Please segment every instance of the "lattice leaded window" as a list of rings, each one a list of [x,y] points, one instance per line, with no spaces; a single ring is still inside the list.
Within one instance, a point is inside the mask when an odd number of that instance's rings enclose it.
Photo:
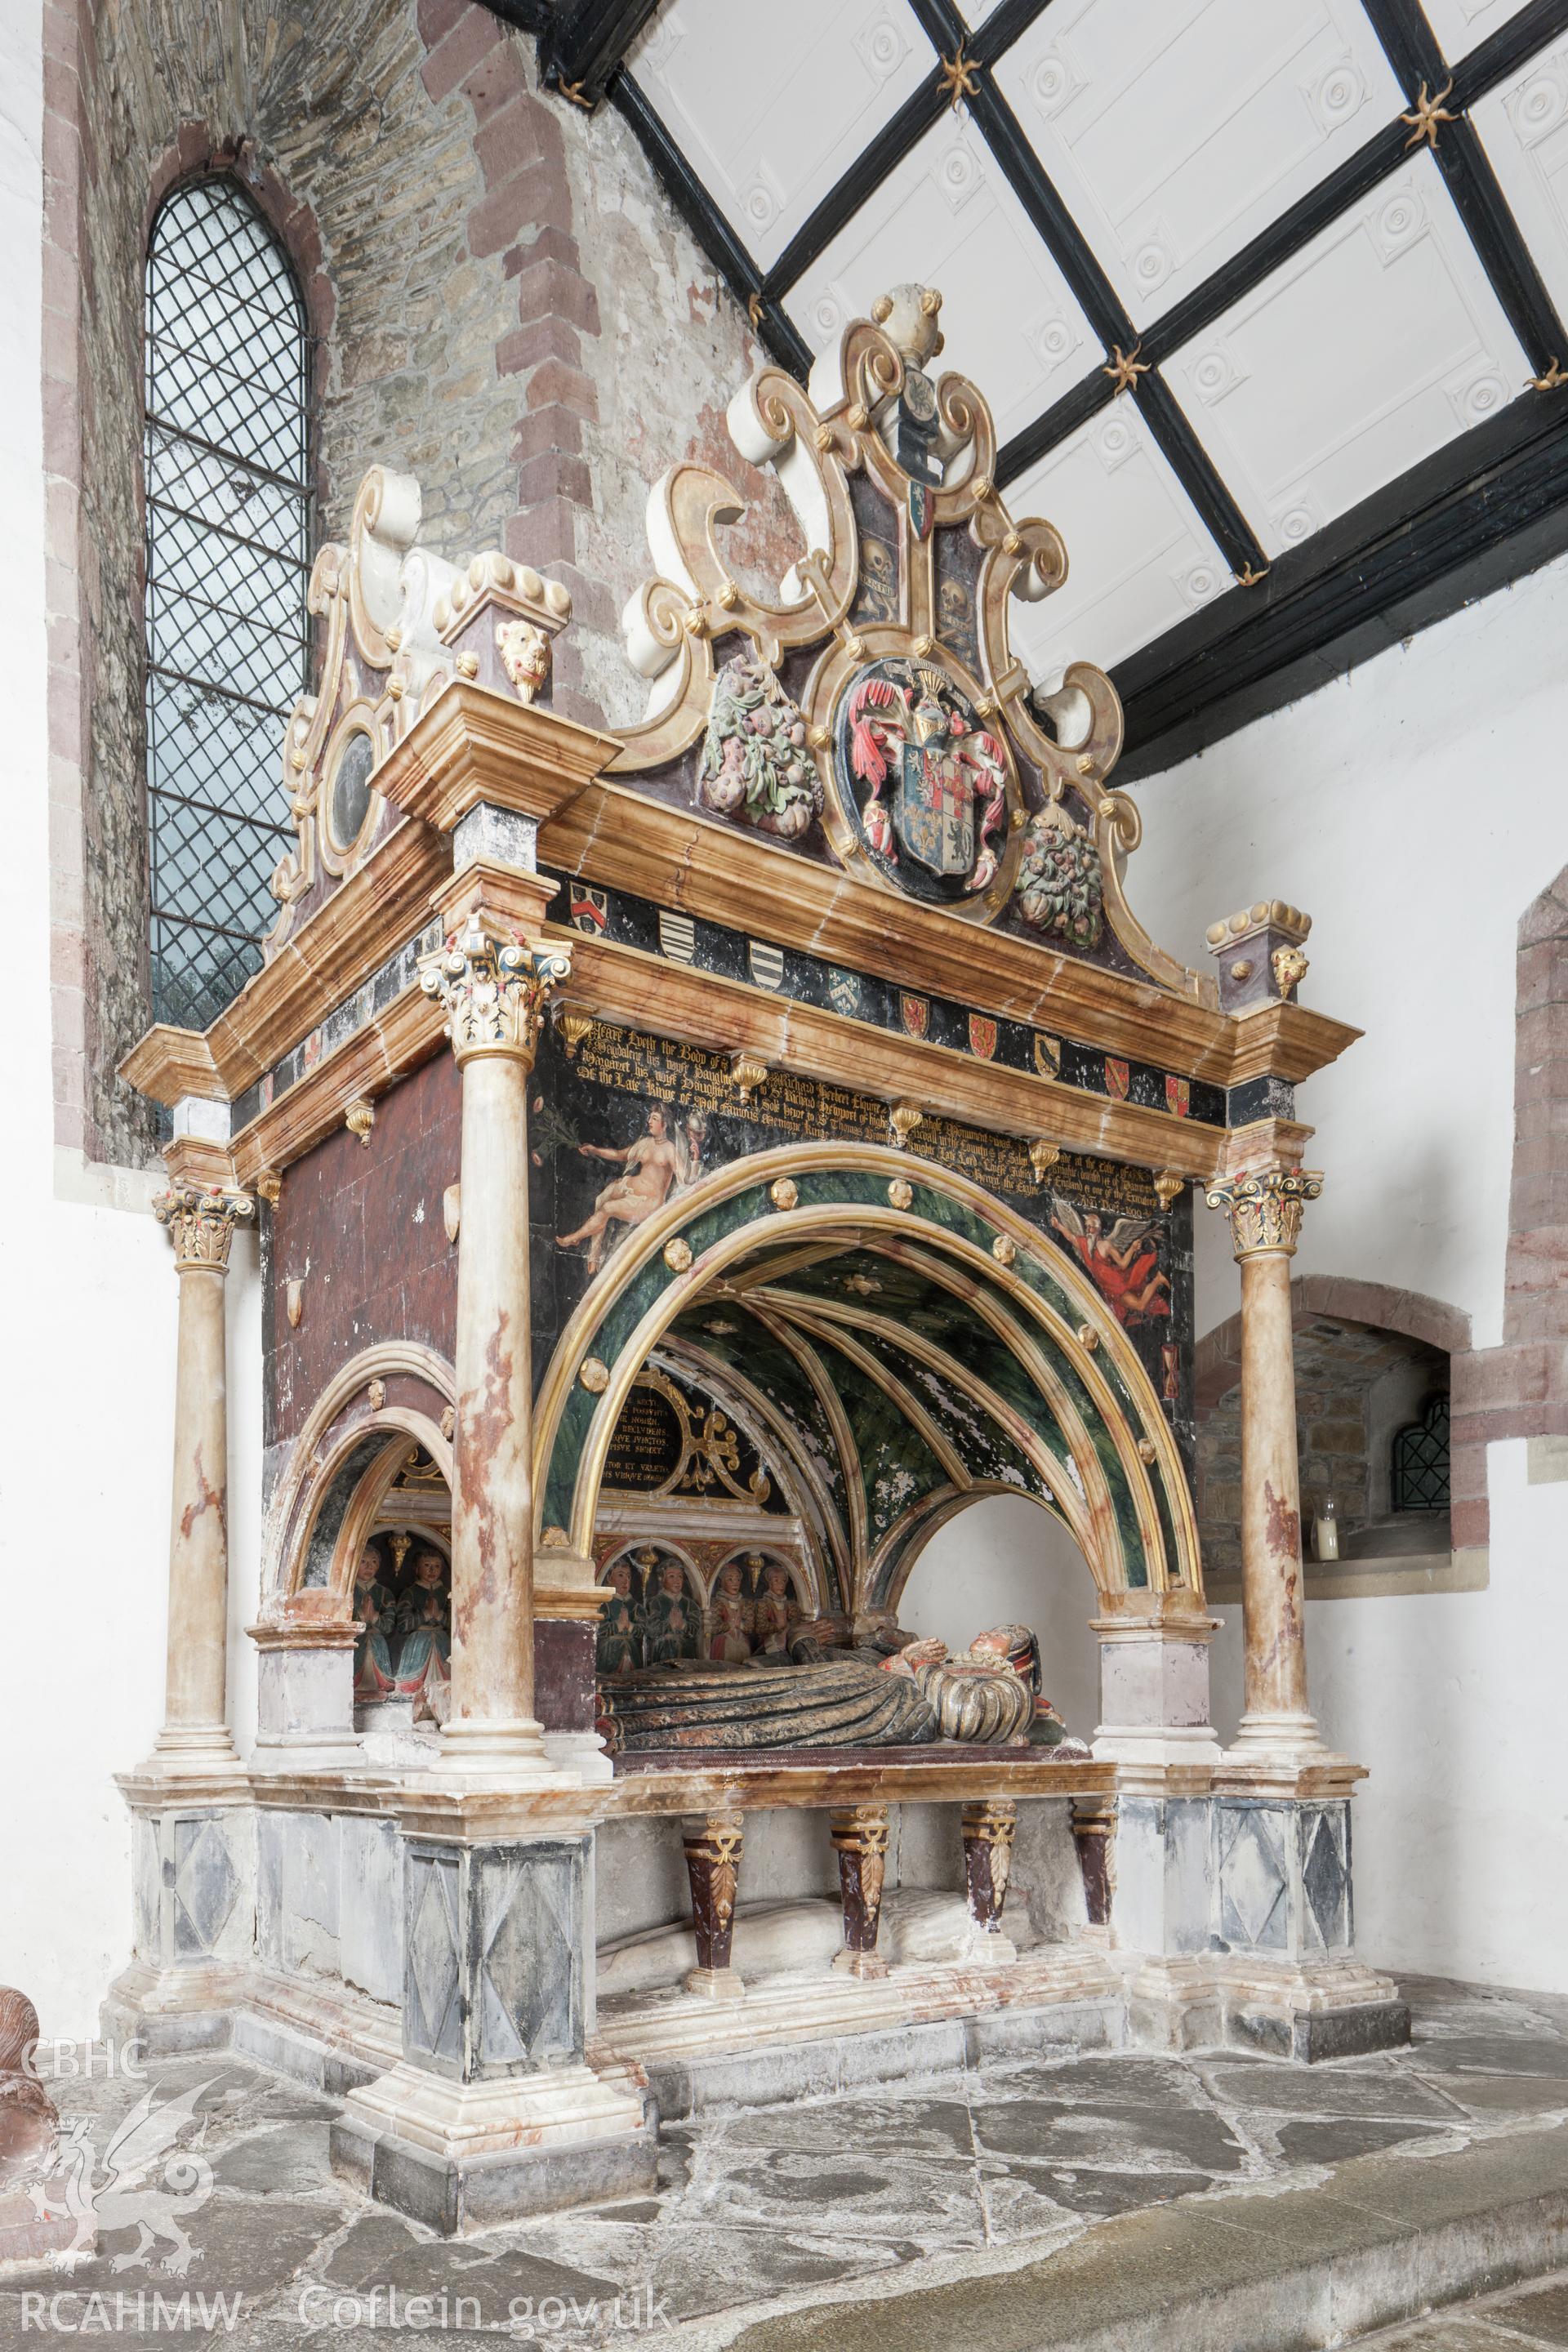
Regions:
[[[289,261],[242,187],[217,177],[180,187],[161,205],[147,255],[145,325],[146,707],[150,827],[151,953],[154,1018],[205,1028],[261,964],[260,938],[277,914],[268,878],[292,837],[279,774],[284,720],[306,682],[310,435],[308,339],[303,308]]]
[[[1442,1396],[1429,1402],[1420,1422],[1398,1431],[1393,1439],[1392,1470],[1392,1500],[1394,1510],[1447,1510],[1450,1503],[1450,1428],[1448,1402]]]

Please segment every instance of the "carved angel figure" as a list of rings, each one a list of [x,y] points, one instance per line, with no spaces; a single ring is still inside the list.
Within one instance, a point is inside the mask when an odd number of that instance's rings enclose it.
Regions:
[[[1078,1210],[1061,1195],[1053,1195],[1051,1223],[1079,1257],[1121,1324],[1128,1328],[1170,1315],[1170,1279],[1158,1266],[1157,1224],[1152,1218],[1122,1215],[1106,1231],[1099,1213]]]
[[[989,838],[1002,820],[1005,807],[1006,763],[1000,741],[952,707],[952,689],[941,672],[910,664],[883,662],[859,679],[850,694],[847,715],[850,765],[854,775],[870,788],[860,816],[873,851],[897,864],[900,847],[939,876],[963,876],[966,893],[984,891],[994,877],[999,860]],[[891,803],[882,796],[891,776],[896,787]],[[977,828],[973,803],[984,803]]]
[[[820,811],[823,800],[822,783],[806,746],[806,721],[770,669],[755,656],[741,655],[723,664],[716,674],[710,716],[698,769],[697,793],[700,803],[721,815],[739,815],[758,829],[787,840],[803,835]]]
[[[1100,851],[1088,835],[1054,802],[1031,820],[1018,876],[1017,898],[1022,918],[1033,928],[1059,937],[1074,947],[1091,950],[1100,940],[1103,918],[1103,880]]]

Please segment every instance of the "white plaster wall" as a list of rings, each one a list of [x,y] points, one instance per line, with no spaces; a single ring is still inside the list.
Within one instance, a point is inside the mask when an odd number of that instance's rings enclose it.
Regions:
[[[917,1558],[900,1605],[899,1623],[918,1634],[942,1638],[956,1652],[988,1627],[1016,1622],[1030,1625],[1040,1640],[1044,1691],[1075,1735],[1088,1740],[1099,1721],[1099,1647],[1089,1622],[1097,1612],[1095,1590],[1088,1564],[1066,1530],[1042,1507],[1024,1496],[989,1495],[975,1500],[940,1528]]]
[[[0,1709],[0,1786],[5,1808],[0,1976],[35,1999],[46,2035],[90,2033],[107,1984],[131,1954],[129,1818],[110,1776],[143,1758],[161,1722],[176,1286],[167,1240],[146,1208],[154,1182],[128,1171],[91,1171],[52,1151],[48,805],[44,607],[44,489],[40,386],[41,213],[41,33],[38,0],[9,0],[0,16],[0,504],[6,523],[0,563],[0,670],[5,715],[5,854],[0,860],[0,936],[6,943],[5,1018],[0,1024],[0,1098],[6,1109],[0,1168],[0,1584],[5,1629],[5,1706]],[[259,1486],[258,1316],[253,1238],[231,1282],[234,1473],[236,1680],[255,1679],[240,1627],[255,1612],[254,1538]],[[235,1696],[247,1722],[255,1712],[242,1687]]]
[[[1305,1218],[1299,1269],[1405,1286],[1467,1310],[1478,1347],[1501,1340],[1512,1130],[1516,923],[1568,859],[1562,745],[1568,737],[1568,562],[1559,561],[1136,790],[1146,834],[1128,874],[1132,904],[1161,944],[1205,967],[1205,926],[1260,897],[1282,896],[1314,915],[1304,1001],[1364,1029],[1363,1040],[1299,1091],[1300,1114],[1318,1129],[1307,1162],[1327,1171],[1324,1195]],[[1371,1768],[1355,1806],[1357,1942],[1374,1962],[1538,1988],[1568,1990],[1561,1709],[1556,1671],[1568,1625],[1568,1485],[1527,1486],[1522,1443],[1490,1449],[1490,1588],[1479,1593],[1310,1602],[1307,1631],[1313,1703],[1328,1738]],[[1198,1207],[1198,1332],[1235,1312],[1239,1291],[1223,1221]],[[1226,1606],[1214,1655],[1215,1725],[1227,1738],[1240,1711],[1240,1607]]]
[[[1308,1643],[1314,1707],[1334,1744],[1372,1768],[1352,1810],[1356,1944],[1378,1966],[1541,1990],[1568,1990],[1568,1792],[1563,1777],[1563,1661],[1568,1654],[1568,1583],[1564,1578],[1568,1486],[1528,1484],[1524,1440],[1490,1448],[1491,1583],[1483,1592],[1308,1602]],[[1213,1658],[1216,1727],[1227,1737],[1240,1710],[1240,1609],[1227,1607]]]
[[[1342,1274],[1426,1292],[1470,1313],[1477,1347],[1500,1340],[1511,1149],[1516,923],[1568,859],[1562,745],[1568,737],[1568,559],[1561,560],[1134,790],[1145,832],[1126,877],[1132,907],[1161,946],[1209,971],[1205,925],[1262,898],[1282,897],[1313,915],[1303,1002],[1365,1030],[1364,1039],[1300,1090],[1299,1111],[1318,1131],[1308,1161],[1327,1171],[1325,1195],[1306,1216],[1299,1271]],[[1238,1293],[1221,1222],[1200,1208],[1196,1218],[1199,1332],[1233,1312]]]

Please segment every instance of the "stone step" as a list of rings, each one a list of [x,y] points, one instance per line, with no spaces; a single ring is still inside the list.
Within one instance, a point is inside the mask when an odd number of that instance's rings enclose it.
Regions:
[[[695,2323],[673,2334],[686,2352],[937,2352],[969,2344],[994,2352],[1320,2352],[1451,2304],[1531,2279],[1568,2263],[1568,2121],[1488,2136],[1443,2152],[1396,2150],[1342,2162],[1310,2187],[1259,2186],[1140,2210],[1096,2224],[1045,2252],[1023,2245],[916,2263],[851,2291],[840,2285],[745,2318]]]

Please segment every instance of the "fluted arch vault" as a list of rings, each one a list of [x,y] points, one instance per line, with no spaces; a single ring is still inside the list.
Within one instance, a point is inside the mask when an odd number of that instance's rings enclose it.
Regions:
[[[1195,1527],[1182,1463],[1149,1377],[1112,1314],[1063,1254],[1024,1218],[967,1180],[900,1150],[826,1143],[770,1151],[729,1165],[673,1202],[626,1241],[584,1296],[563,1335],[543,1384],[536,1423],[536,1497],[542,1542],[589,1549],[608,1443],[632,1385],[655,1349],[697,1387],[725,1397],[790,1456],[799,1484],[808,1489],[839,1606],[857,1611],[895,1611],[904,1579],[931,1528],[975,1490],[1027,1494],[1061,1519],[1084,1554],[1102,1595],[1202,1591]]]

